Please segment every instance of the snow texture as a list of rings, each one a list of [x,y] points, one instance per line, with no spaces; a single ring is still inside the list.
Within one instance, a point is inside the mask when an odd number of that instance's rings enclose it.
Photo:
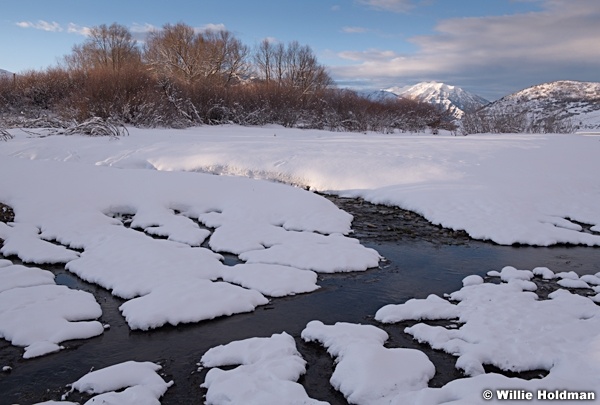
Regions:
[[[86,292],[71,289],[54,283],[54,275],[50,272],[35,268],[29,268],[19,265],[12,265],[7,259],[0,262],[0,336],[15,345],[24,347],[25,351],[23,357],[27,359],[62,350],[61,342],[74,339],[86,339],[102,334],[104,329],[99,321],[93,321],[102,315],[101,308],[92,295]]]
[[[306,363],[297,351],[294,339],[285,332],[280,334],[275,334],[270,337],[256,338],[251,338],[212,348],[203,355],[200,363],[205,367],[211,367],[202,386],[208,389],[206,396],[206,404],[248,404],[265,405],[292,404],[296,405],[323,404],[325,403],[309,398],[303,387],[296,382],[305,372]],[[223,370],[217,367],[224,366],[238,366],[229,370]]]
[[[159,398],[164,395],[168,388],[173,385],[173,381],[166,383],[157,372],[163,367],[150,362],[141,362],[129,361],[90,372],[72,384],[71,392],[75,390],[83,393],[98,394],[85,403],[85,405],[137,405],[141,404],[148,405],[160,405]]]

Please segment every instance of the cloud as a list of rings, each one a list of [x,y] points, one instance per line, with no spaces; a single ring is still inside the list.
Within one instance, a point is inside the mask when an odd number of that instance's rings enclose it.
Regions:
[[[393,84],[411,78],[434,79],[442,81],[457,80],[474,85],[494,84],[498,86],[512,87],[512,91],[545,81],[565,79],[598,81],[600,69],[600,48],[597,44],[600,37],[600,4],[597,0],[537,0],[542,7],[541,11],[510,15],[448,19],[440,21],[432,35],[418,36],[408,39],[419,48],[415,53],[401,55],[391,50],[368,50],[361,52],[339,52],[338,57],[357,62],[349,66],[335,66],[330,69],[335,77],[344,80],[352,77],[369,78],[375,83]],[[488,98],[505,94],[488,94]]]
[[[31,28],[51,32],[59,32],[63,31],[63,30],[59,23],[55,22],[48,22],[43,20],[39,20],[35,23],[28,21],[17,22],[16,25],[22,28]]]
[[[89,36],[90,34],[90,28],[88,27],[78,25],[74,23],[69,23],[67,28],[67,32],[85,36]]]
[[[160,30],[160,28],[148,23],[142,24],[137,23],[133,23],[131,27],[130,26],[130,31],[135,34],[146,34],[150,32]]]
[[[357,3],[365,5],[375,10],[382,11],[389,11],[397,13],[405,13],[414,8],[413,0],[356,0]]]
[[[347,27],[343,27],[341,31],[345,33],[364,33],[369,31],[369,29],[363,27],[353,26],[345,26]]]
[[[348,51],[340,52],[338,56],[344,59],[354,61],[361,61],[367,63],[364,61],[373,62],[381,62],[386,63],[390,61],[396,60],[402,57],[393,51],[386,50],[388,51],[373,49],[374,48],[363,51]]]
[[[49,22],[42,20],[38,20],[36,23],[28,21],[17,22],[16,25],[22,28],[30,28],[44,31],[49,32],[63,32],[72,33],[85,36],[88,36],[90,32],[90,28],[77,25],[73,23],[69,23],[65,29],[59,23],[55,22]]]
[[[227,30],[225,25],[221,23],[219,24],[214,24],[210,23],[199,27],[195,27],[194,30],[197,32],[218,31],[225,31]]]

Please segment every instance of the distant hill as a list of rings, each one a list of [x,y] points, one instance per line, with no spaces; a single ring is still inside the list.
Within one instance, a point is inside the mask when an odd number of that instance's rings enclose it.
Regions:
[[[551,82],[533,86],[506,96],[490,104],[480,111],[485,114],[496,114],[494,115],[513,113],[518,111],[527,114],[529,121],[534,124],[549,119],[570,120],[577,130],[600,130],[600,82],[564,81]]]
[[[392,87],[381,91],[390,93],[400,97],[412,99],[433,104],[444,110],[448,110],[453,116],[459,119],[467,112],[475,111],[490,103],[489,101],[472,93],[466,91],[459,87],[433,81],[431,82],[422,82],[412,86],[400,87]]]
[[[14,74],[11,72],[7,71],[3,69],[0,69],[0,77],[5,76],[11,76]]]

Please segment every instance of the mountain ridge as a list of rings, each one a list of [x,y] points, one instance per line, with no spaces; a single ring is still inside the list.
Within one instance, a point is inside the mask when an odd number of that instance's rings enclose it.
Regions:
[[[490,103],[489,101],[475,94],[456,86],[434,81],[421,82],[411,86],[397,87],[392,87],[381,90],[393,94],[399,97],[407,98],[436,105],[443,110],[449,111],[456,119],[460,119],[466,113],[475,111]]]
[[[569,80],[559,80],[531,86],[503,97],[482,108],[481,112],[487,115],[514,113],[525,113],[532,124],[540,123],[547,119],[560,120],[570,120],[573,126],[580,130],[595,130],[600,129],[600,82],[589,82]]]

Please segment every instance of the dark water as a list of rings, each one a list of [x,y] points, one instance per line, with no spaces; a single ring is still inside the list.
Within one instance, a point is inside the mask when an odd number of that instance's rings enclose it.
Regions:
[[[162,404],[180,404],[203,403],[203,391],[200,386],[207,370],[198,372],[196,363],[209,348],[232,341],[257,336],[268,336],[285,331],[296,338],[298,348],[309,364],[308,371],[301,381],[311,396],[335,404],[345,404],[345,399],[328,385],[333,365],[325,350],[315,344],[302,342],[299,338],[301,331],[309,321],[317,319],[327,323],[342,321],[358,323],[373,323],[390,333],[389,347],[414,347],[425,351],[436,365],[438,373],[429,385],[438,386],[461,376],[454,368],[454,357],[434,351],[413,341],[401,331],[405,325],[380,325],[372,319],[375,313],[384,304],[403,302],[412,297],[422,298],[432,293],[441,294],[460,289],[462,278],[473,273],[484,276],[487,271],[499,270],[507,264],[524,270],[544,265],[556,272],[573,270],[581,274],[594,274],[600,271],[600,249],[583,247],[556,247],[552,248],[506,247],[475,241],[451,245],[417,239],[379,242],[374,238],[366,238],[365,244],[378,250],[386,259],[379,268],[363,272],[319,276],[321,289],[313,293],[277,299],[253,312],[190,325],[163,328],[150,332],[131,332],[117,309],[121,302],[104,290],[80,280],[59,266],[46,267],[57,274],[57,283],[92,292],[103,308],[102,321],[112,326],[101,336],[87,340],[66,342],[64,351],[35,359],[22,360],[22,348],[11,347],[5,340],[0,340],[0,367],[8,365],[14,369],[9,373],[0,372],[0,404],[28,404],[50,399],[59,400],[67,384],[76,380],[93,368],[97,369],[128,360],[151,361],[163,364],[163,375],[166,380],[174,379],[175,383],[161,400]],[[72,395],[69,400],[86,400]]]

